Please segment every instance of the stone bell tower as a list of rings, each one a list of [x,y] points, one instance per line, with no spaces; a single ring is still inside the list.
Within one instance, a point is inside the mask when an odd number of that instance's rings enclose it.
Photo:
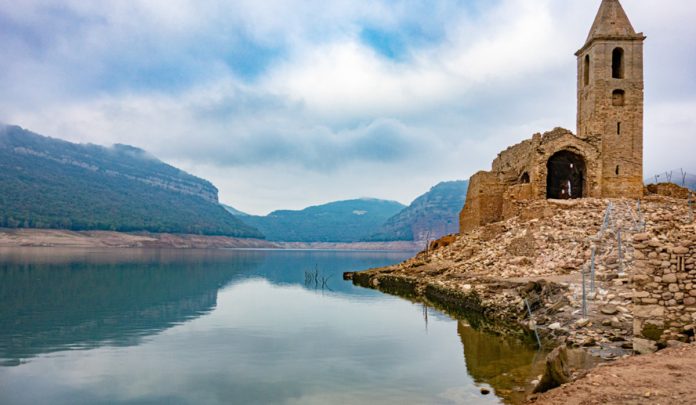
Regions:
[[[601,166],[600,184],[602,197],[617,197],[640,198],[643,193],[643,116],[644,92],[643,65],[643,43],[646,37],[641,33],[636,33],[619,0],[603,0],[584,46],[576,54],[578,59],[577,136],[597,146],[600,152]]]

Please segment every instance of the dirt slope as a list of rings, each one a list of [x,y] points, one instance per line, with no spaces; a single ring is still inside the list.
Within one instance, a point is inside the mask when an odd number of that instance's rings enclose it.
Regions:
[[[667,349],[651,355],[628,357],[596,368],[582,378],[532,399],[530,403],[546,405],[635,404],[696,404],[696,345]]]

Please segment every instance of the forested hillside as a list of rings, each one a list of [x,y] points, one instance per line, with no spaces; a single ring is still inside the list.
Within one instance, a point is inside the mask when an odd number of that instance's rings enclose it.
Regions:
[[[398,240],[411,241],[432,240],[448,234],[457,233],[459,229],[459,213],[463,207],[468,186],[468,181],[450,181],[437,184],[426,193],[415,199],[410,205],[394,216],[388,219],[382,227],[367,239],[373,241],[389,241]]]
[[[291,211],[287,210],[275,211],[266,216],[245,216],[241,217],[243,221],[259,229],[269,240],[276,241],[299,242],[357,242],[376,232],[386,220],[403,209],[404,205],[397,202],[373,199],[358,199],[353,200],[334,202],[318,206],[309,207],[299,211]]]
[[[262,237],[261,233],[228,213],[217,201],[217,190],[212,184],[164,163],[140,149],[125,145],[115,145],[109,148],[93,145],[76,144],[35,134],[16,126],[0,126],[0,227],[19,228],[57,228],[75,230],[141,231],[222,235],[240,237]]]

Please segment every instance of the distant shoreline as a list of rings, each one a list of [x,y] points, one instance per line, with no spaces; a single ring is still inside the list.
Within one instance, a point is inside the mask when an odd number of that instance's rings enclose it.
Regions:
[[[412,251],[423,250],[424,242],[401,241],[387,242],[357,242],[353,243],[331,242],[278,242],[255,239],[238,238],[222,236],[213,236],[163,233],[159,234],[142,232],[132,233],[105,231],[78,231],[47,229],[14,229],[0,228],[0,247],[70,247],[93,248],[164,248],[187,249],[272,249],[295,250],[355,250],[378,251]]]

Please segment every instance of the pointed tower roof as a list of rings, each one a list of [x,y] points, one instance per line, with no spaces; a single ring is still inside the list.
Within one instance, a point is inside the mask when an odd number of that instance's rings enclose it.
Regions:
[[[630,21],[619,0],[602,0],[599,10],[590,31],[583,49],[590,45],[594,40],[603,39],[629,39],[627,40],[646,39],[642,33],[636,33]]]

